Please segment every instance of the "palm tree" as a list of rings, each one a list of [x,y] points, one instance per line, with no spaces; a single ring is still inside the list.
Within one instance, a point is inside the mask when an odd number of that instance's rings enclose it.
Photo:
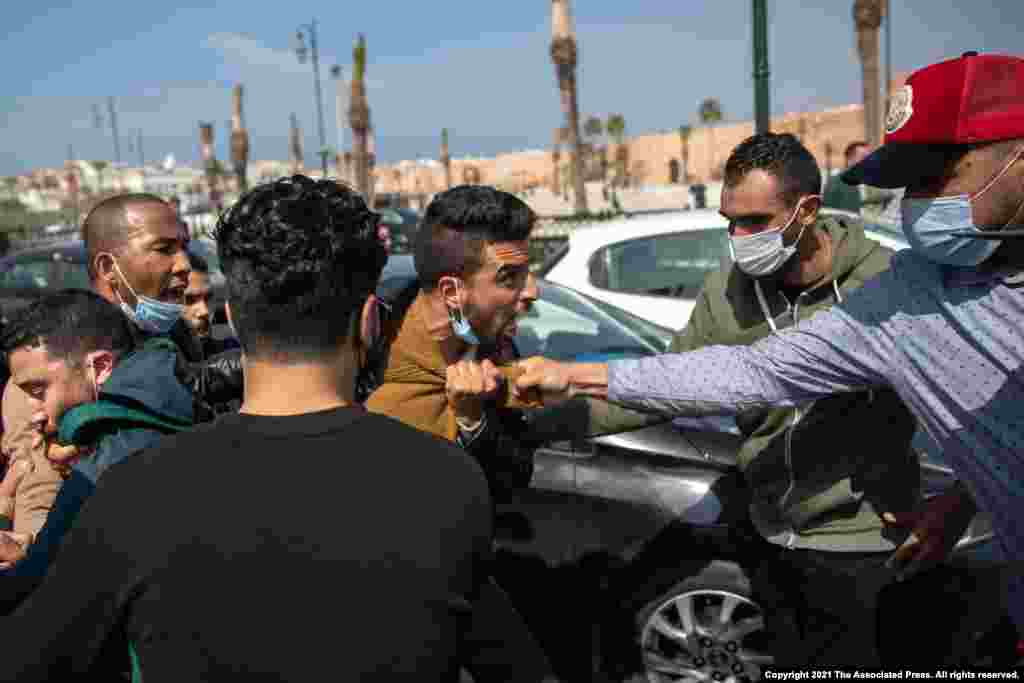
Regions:
[[[863,96],[866,132],[865,139],[873,146],[877,146],[881,140],[881,132],[879,88],[880,75],[879,54],[879,29],[886,0],[855,0],[853,7],[853,18],[855,22],[858,52],[861,60]]]
[[[451,170],[449,148],[449,137],[448,128],[443,128],[441,135],[441,141],[440,160],[444,168],[445,186],[446,190],[451,187]]]
[[[290,141],[289,148],[291,159],[291,172],[294,174],[301,173],[303,165],[303,152],[301,138],[301,134],[296,115],[293,112],[290,116]]]
[[[353,49],[353,76],[351,82],[351,92],[349,112],[349,119],[353,134],[353,145],[356,187],[363,195],[369,197],[371,186],[368,136],[371,125],[370,111],[366,94],[365,79],[367,52],[365,36],[360,33]]]
[[[689,152],[689,140],[692,134],[692,126],[686,124],[679,126],[678,131],[681,147],[682,173],[682,182],[687,184],[689,176],[688,170]]]
[[[711,152],[709,165],[713,176],[717,167],[715,138],[713,125],[719,123],[723,120],[724,116],[722,108],[718,100],[714,98],[706,98],[700,104],[698,110],[698,118],[704,126],[707,126],[709,135]]]
[[[584,133],[587,139],[590,150],[590,156],[592,160],[592,164],[596,161],[600,167],[600,179],[604,181],[606,166],[604,162],[604,149],[601,143],[601,138],[604,133],[604,125],[602,120],[598,117],[592,115],[585,120],[584,127]]]
[[[200,122],[199,124],[201,157],[208,186],[211,192],[216,189],[217,177],[214,168],[214,164],[216,160],[213,147],[214,143],[214,130],[212,122]]]
[[[249,137],[244,125],[243,108],[242,109],[243,88],[242,84],[236,84],[233,90],[233,106],[231,142],[231,155],[234,173],[236,177],[239,190],[244,192],[248,189],[247,178],[247,167],[249,155]]]
[[[101,160],[96,160],[89,162],[90,165],[97,174],[97,193],[102,193],[103,189],[103,172],[109,165],[107,161]]]
[[[586,213],[588,209],[583,172],[580,138],[579,111],[577,97],[576,70],[577,64],[577,47],[569,2],[571,0],[552,0],[552,40],[550,50],[551,57],[555,66],[568,133],[568,145],[571,157],[572,176],[575,198],[575,209],[577,213]]]
[[[560,168],[562,137],[563,128],[559,127],[554,130],[552,157],[552,193],[558,195],[561,191],[560,172]]]
[[[606,123],[605,129],[616,145],[615,163],[616,165],[616,180],[620,182],[624,181],[627,175],[629,154],[625,142],[626,123],[623,115],[619,114],[610,114]]]

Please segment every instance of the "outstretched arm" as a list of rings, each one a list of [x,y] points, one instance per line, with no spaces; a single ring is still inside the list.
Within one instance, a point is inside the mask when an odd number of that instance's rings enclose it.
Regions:
[[[516,387],[537,387],[563,398],[576,395],[594,396],[640,410],[672,416],[734,414],[747,409],[777,405],[792,405],[838,393],[889,385],[893,373],[887,354],[866,325],[837,307],[823,312],[793,328],[748,347],[714,346],[684,354],[665,354],[644,359],[616,361],[606,364],[562,364],[542,359],[523,360],[524,373]]]

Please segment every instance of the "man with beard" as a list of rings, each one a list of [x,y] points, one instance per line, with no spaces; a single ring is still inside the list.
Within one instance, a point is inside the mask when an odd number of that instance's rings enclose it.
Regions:
[[[508,408],[507,384],[499,366],[507,364],[515,353],[509,343],[515,333],[516,317],[527,310],[538,297],[536,283],[528,269],[528,238],[537,217],[529,207],[513,195],[485,186],[459,186],[438,195],[427,209],[418,233],[414,259],[419,285],[405,293],[389,313],[383,336],[388,355],[380,382],[365,403],[370,411],[385,413],[411,425],[462,445],[481,462],[497,498],[508,488],[528,484],[533,465],[508,436],[522,417]]]
[[[1019,523],[1024,492],[1024,425],[1019,408],[1024,400],[1024,352],[1020,332],[1024,322],[1024,240],[1019,239],[1024,218],[1024,58],[970,53],[916,71],[890,103],[884,146],[844,174],[848,183],[906,189],[901,207],[902,226],[911,248],[895,255],[889,269],[828,310],[749,347],[712,346],[694,352],[599,364],[562,364],[540,359],[523,360],[518,388],[543,388],[552,398],[575,394],[594,396],[637,409],[669,415],[734,414],[742,410],[792,405],[858,390],[890,388],[897,392],[944,454],[960,481],[952,490],[929,500],[914,514],[892,515],[892,522],[910,525],[912,534],[891,560],[906,575],[934,565],[949,554],[979,506],[991,517],[999,550],[1014,566],[1005,603],[1020,630],[1024,625],[1024,588],[1018,562],[1024,558],[1024,528]],[[934,662],[944,653],[927,652]]]
[[[537,218],[530,207],[512,195],[487,186],[458,186],[434,197],[418,230],[414,261],[419,281],[396,297],[386,315],[379,345],[385,357],[365,405],[369,411],[386,414],[407,424],[463,446],[483,466],[494,502],[500,502],[508,492],[528,485],[532,472],[532,451],[521,446],[517,437],[525,424],[518,406],[530,405],[529,399],[517,402],[508,395],[508,376],[500,369],[516,358],[512,344],[517,316],[525,312],[538,297],[537,285],[528,268],[528,237]],[[485,586],[473,631],[478,643],[491,643],[490,656],[478,658],[471,670],[476,680],[539,680],[550,675],[550,664],[503,590],[493,581]]]

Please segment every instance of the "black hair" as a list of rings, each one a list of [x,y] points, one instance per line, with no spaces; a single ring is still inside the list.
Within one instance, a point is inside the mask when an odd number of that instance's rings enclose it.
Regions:
[[[537,218],[532,209],[514,195],[487,186],[460,185],[438,194],[429,205],[417,231],[414,252],[414,263],[421,284],[425,290],[431,291],[443,276],[450,275],[470,276],[483,266],[483,250],[485,243],[519,241],[528,239]]]
[[[368,208],[361,194],[332,180],[315,180],[299,174],[252,188],[235,205],[221,215],[215,233],[221,265],[227,281],[227,297],[238,339],[248,355],[273,357],[275,362],[290,363],[314,360],[338,351],[353,330],[352,317],[358,319],[363,305],[376,286],[387,255],[376,234],[378,216]]]
[[[867,147],[868,143],[862,140],[858,140],[850,143],[846,147],[844,151],[844,158],[849,160],[850,158],[856,150],[862,147]]]
[[[801,196],[821,193],[822,181],[821,172],[816,160],[806,147],[792,134],[761,133],[746,139],[733,150],[725,166],[724,182],[727,187],[734,187],[753,170],[764,170],[780,180],[782,197],[786,204],[793,205]]]
[[[192,249],[186,249],[189,258],[190,266],[192,271],[207,274],[209,273],[209,266],[206,259]]]
[[[79,366],[85,354],[97,350],[108,350],[119,353],[128,352],[134,347],[135,339],[130,321],[118,307],[93,292],[77,289],[65,289],[43,297],[12,313],[0,336],[0,347],[6,355],[19,348],[45,345],[50,358],[60,358],[72,366]]]

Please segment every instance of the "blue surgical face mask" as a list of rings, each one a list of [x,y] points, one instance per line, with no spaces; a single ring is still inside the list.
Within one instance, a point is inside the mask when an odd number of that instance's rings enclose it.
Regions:
[[[449,308],[448,314],[452,330],[456,337],[457,337],[470,346],[479,346],[480,342],[464,313],[461,303],[459,303],[457,310]],[[459,284],[456,280],[456,296],[458,297]]]
[[[982,189],[972,195],[965,194],[945,197],[925,198],[904,197],[901,202],[902,228],[910,246],[926,258],[938,264],[962,267],[973,267],[979,265],[992,256],[1003,242],[997,239],[981,239],[956,235],[957,232],[983,232],[973,222],[973,203],[992,187],[1010,168],[1024,150],[1023,146],[999,172],[994,175]]]
[[[910,246],[926,258],[936,263],[953,266],[966,267],[977,266],[990,257],[1001,244],[1001,240],[972,238],[953,234],[960,231],[980,232],[973,222],[973,211],[969,194],[949,197],[933,198],[903,198],[901,204],[902,228]]]
[[[116,258],[111,255],[116,271],[136,300],[136,305],[134,309],[121,299],[120,295],[115,292],[120,302],[120,307],[125,314],[143,330],[153,334],[167,334],[182,315],[184,310],[183,305],[164,302],[137,294],[123,274],[119,267]]]

